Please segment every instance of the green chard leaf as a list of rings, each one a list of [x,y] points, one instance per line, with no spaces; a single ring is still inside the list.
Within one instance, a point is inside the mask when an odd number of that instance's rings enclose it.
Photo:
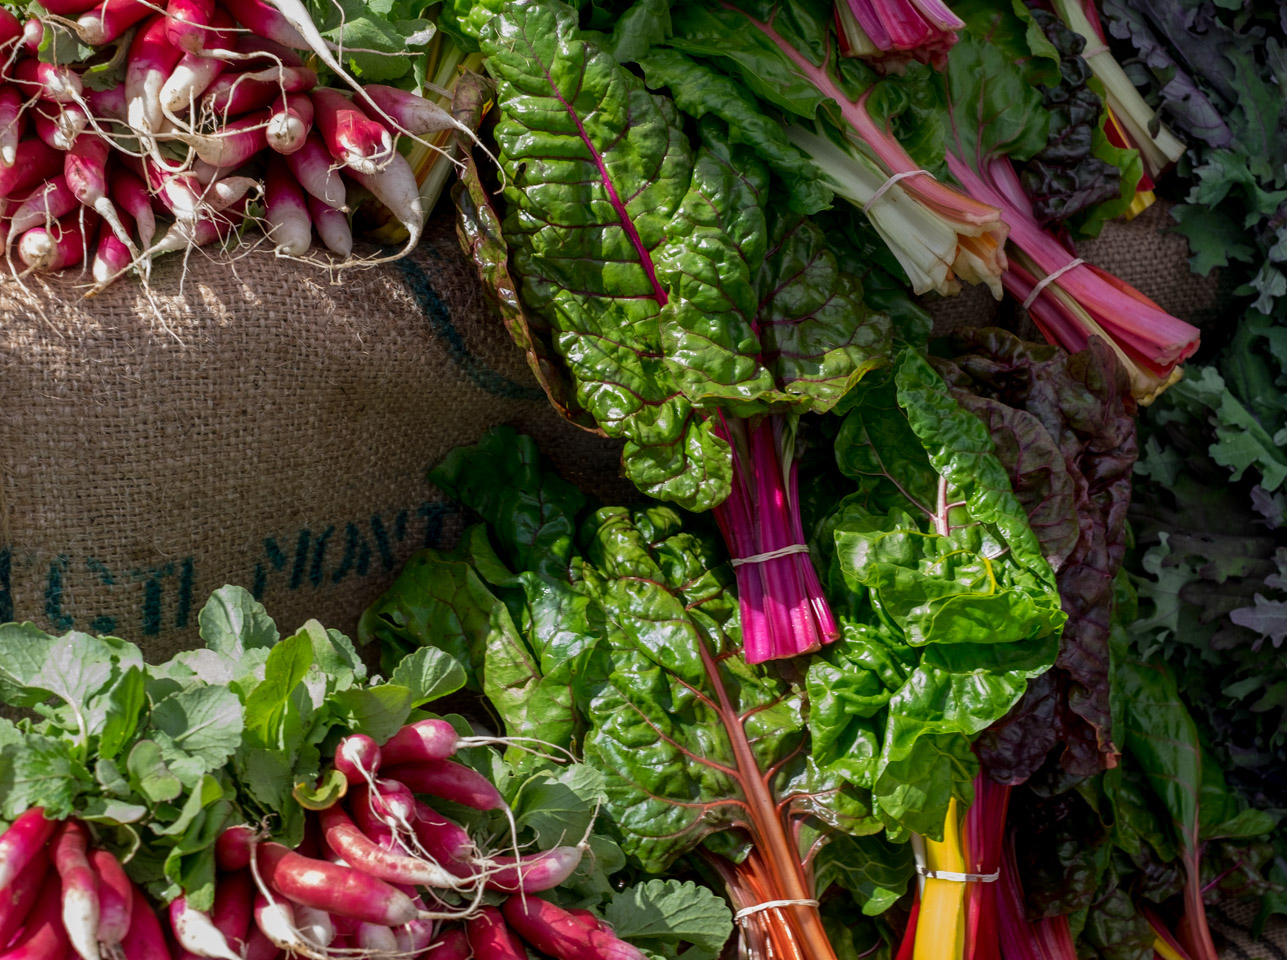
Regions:
[[[770,171],[721,119],[699,120],[696,143],[690,141],[671,100],[650,93],[590,35],[580,34],[573,9],[551,0],[529,0],[509,6],[482,29],[481,42],[497,84],[501,114],[495,133],[507,179],[503,228],[525,303],[544,320],[576,386],[576,400],[609,436],[626,439],[623,470],[643,491],[701,511],[727,497],[732,470],[731,451],[712,429],[714,407],[740,417],[764,413],[827,409],[888,351],[888,321],[865,310],[857,282],[841,275],[820,237],[769,207]],[[790,291],[779,292],[783,262],[801,258],[818,265]],[[773,294],[768,303],[757,300],[757,290]],[[780,251],[769,246],[770,236],[785,244]]]
[[[605,917],[616,935],[640,946],[651,955],[677,960],[683,944],[682,956],[694,960],[715,960],[733,931],[733,919],[726,902],[708,889],[687,881],[653,879],[630,887],[616,894],[605,909]]]

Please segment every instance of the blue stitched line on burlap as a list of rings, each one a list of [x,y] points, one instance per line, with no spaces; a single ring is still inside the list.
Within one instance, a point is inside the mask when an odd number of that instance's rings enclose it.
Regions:
[[[543,393],[537,388],[515,382],[493,370],[471,353],[460,334],[451,321],[449,310],[433,287],[429,278],[420,266],[409,257],[395,261],[407,287],[435,332],[447,345],[449,357],[475,385],[496,396],[508,399],[535,400],[543,398]]]

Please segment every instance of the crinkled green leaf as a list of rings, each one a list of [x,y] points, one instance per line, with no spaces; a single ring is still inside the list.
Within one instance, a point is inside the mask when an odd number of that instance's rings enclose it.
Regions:
[[[910,844],[894,844],[880,836],[846,837],[833,838],[819,852],[815,866],[819,889],[827,889],[834,882],[848,890],[860,904],[864,915],[877,916],[905,895],[909,882],[915,875],[915,862]]]
[[[67,741],[25,732],[19,742],[9,743],[0,748],[0,815],[10,821],[34,806],[43,806],[49,817],[64,818],[70,815],[79,796],[93,787],[93,778],[73,754],[73,748]]]

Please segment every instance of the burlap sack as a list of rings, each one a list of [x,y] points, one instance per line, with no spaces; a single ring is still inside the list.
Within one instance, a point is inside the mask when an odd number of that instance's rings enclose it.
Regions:
[[[1173,315],[1201,327],[1219,315],[1220,294],[1218,274],[1202,278],[1189,270],[1187,239],[1166,231],[1174,225],[1169,213],[1171,205],[1159,200],[1133,220],[1109,222],[1098,238],[1077,244],[1076,255],[1122,278]],[[961,328],[997,325],[1032,339],[1041,339],[1019,304],[1008,297],[998,303],[984,286],[967,287],[958,297],[942,298],[926,304],[934,320],[935,335],[944,335]]]
[[[209,592],[228,582],[251,588],[285,630],[314,617],[347,633],[415,549],[451,540],[460,517],[424,479],[427,466],[496,423],[509,422],[533,434],[569,479],[616,499],[632,488],[617,478],[618,446],[568,425],[553,413],[485,302],[446,215],[438,217],[412,260],[347,275],[339,286],[317,270],[259,253],[238,261],[234,269],[193,257],[179,298],[180,263],[158,264],[150,304],[134,281],[122,281],[97,299],[82,301],[73,283],[0,283],[0,621],[29,619],[52,631],[112,632],[139,643],[153,662],[198,643],[196,615]]]

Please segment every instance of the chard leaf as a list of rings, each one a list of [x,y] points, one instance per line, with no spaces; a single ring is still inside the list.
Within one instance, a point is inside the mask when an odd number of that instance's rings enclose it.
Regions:
[[[783,318],[763,315],[756,285],[778,294],[765,241],[776,228],[766,213],[770,175],[753,150],[738,143],[721,120],[700,120],[691,143],[670,100],[649,93],[577,24],[574,10],[549,0],[516,3],[488,23],[480,36],[503,111],[495,133],[507,178],[504,234],[522,282],[522,300],[549,324],[553,342],[576,382],[576,399],[608,435],[625,439],[624,472],[645,492],[701,511],[727,497],[732,467],[730,449],[713,431],[713,406],[743,418],[761,413],[827,409],[867,370],[878,364],[887,344],[887,320],[859,312],[837,332],[843,306],[857,312],[862,299],[856,285],[833,272],[832,288],[820,289],[826,264],[803,281],[809,293],[784,293]],[[779,350],[803,348],[799,360]]]
[[[381,744],[393,736],[405,723],[412,709],[415,697],[412,691],[404,686],[392,683],[338,692],[332,695],[330,702],[333,715],[349,730],[369,736]]]

